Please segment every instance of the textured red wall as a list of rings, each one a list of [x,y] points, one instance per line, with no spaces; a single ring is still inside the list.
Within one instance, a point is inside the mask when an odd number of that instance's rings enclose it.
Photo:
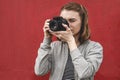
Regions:
[[[41,77],[39,77],[35,76],[34,71],[34,65],[35,59],[37,55],[37,50],[39,47],[40,42],[42,42],[43,34],[42,29],[44,21],[47,18],[51,18],[52,16],[59,15],[59,11],[61,6],[67,2],[72,1],[72,0],[20,0],[0,0],[0,80],[48,80],[48,75]],[[98,41],[103,45],[104,49],[104,58],[103,63],[100,69],[97,73],[95,77],[95,80],[120,80],[120,57],[119,59],[120,53],[120,35],[119,37],[120,27],[120,0],[73,0],[80,3],[87,7],[87,8],[89,15],[89,23],[91,30],[92,34],[91,39],[97,41]]]

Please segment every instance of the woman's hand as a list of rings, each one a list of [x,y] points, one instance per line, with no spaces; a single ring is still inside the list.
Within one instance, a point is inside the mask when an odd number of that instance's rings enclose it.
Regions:
[[[49,33],[50,28],[49,27],[49,23],[50,19],[47,19],[44,24],[43,30],[44,32],[44,37],[47,38],[52,38],[52,36],[50,32]]]
[[[50,33],[58,38],[62,41],[68,42],[72,40],[74,38],[70,28],[66,25],[64,24],[62,24],[64,28],[65,26],[66,30],[67,31],[51,31],[50,29]]]
[[[73,34],[71,30],[67,25],[63,24],[62,24],[66,29],[66,31],[51,31],[50,29],[50,33],[58,38],[62,41],[63,41],[67,42],[71,52],[73,50],[76,48],[77,48],[77,46],[75,40],[73,36]]]

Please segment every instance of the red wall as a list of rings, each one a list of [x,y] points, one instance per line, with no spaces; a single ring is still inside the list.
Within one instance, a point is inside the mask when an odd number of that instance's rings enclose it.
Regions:
[[[40,42],[42,42],[43,34],[42,29],[44,21],[47,18],[51,18],[52,16],[59,15],[59,12],[60,8],[63,4],[72,0],[21,0],[0,0],[0,80],[48,80],[48,75],[41,77],[39,77],[35,76],[34,71],[34,65],[35,59],[37,55],[37,50],[39,47]],[[97,73],[95,77],[95,80],[120,80],[120,57],[119,59],[120,53],[120,46],[119,48],[120,42],[120,35],[119,37],[120,27],[120,0],[73,0],[75,1],[80,3],[86,6],[89,14],[89,23],[91,30],[92,34],[91,39],[97,41],[98,41],[103,45],[104,49],[104,58],[103,63],[100,69]]]

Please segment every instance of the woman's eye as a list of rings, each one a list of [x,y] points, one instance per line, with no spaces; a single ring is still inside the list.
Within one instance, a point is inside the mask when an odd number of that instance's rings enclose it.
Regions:
[[[75,22],[75,20],[74,19],[70,19],[69,22]]]

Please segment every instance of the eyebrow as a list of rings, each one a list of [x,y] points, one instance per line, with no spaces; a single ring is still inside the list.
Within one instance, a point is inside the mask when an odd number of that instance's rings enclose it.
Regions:
[[[70,18],[67,20],[76,20],[76,18]]]

